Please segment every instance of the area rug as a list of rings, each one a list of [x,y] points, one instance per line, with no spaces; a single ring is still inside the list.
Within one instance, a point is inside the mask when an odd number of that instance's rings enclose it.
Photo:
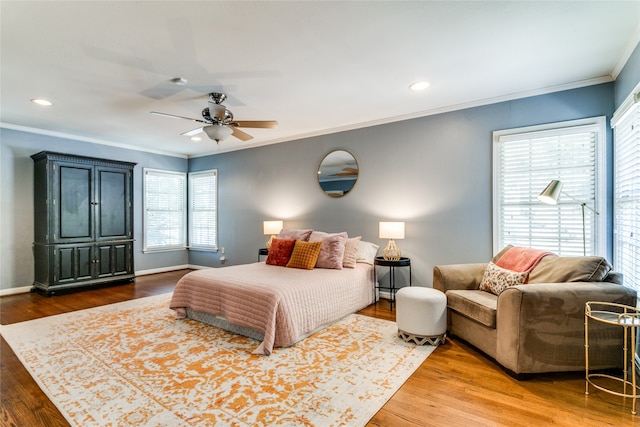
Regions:
[[[434,347],[409,345],[397,337],[397,328],[394,322],[353,314],[289,348],[278,348],[269,356],[252,355],[257,342],[192,320],[175,320],[169,305],[170,293],[0,327],[0,332],[42,389],[73,426],[339,426],[362,426],[369,420],[433,351]]]

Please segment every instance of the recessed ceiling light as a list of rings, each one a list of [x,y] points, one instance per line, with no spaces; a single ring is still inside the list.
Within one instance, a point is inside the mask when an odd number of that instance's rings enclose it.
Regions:
[[[52,102],[49,101],[45,99],[41,99],[35,98],[37,99],[31,99],[31,103],[32,102],[38,105],[45,106],[52,106]]]
[[[194,136],[189,139],[192,141],[197,142],[201,141],[201,137],[197,136]]]
[[[425,81],[419,81],[410,85],[410,89],[414,91],[419,91],[427,89],[429,86],[430,88],[430,83]]]

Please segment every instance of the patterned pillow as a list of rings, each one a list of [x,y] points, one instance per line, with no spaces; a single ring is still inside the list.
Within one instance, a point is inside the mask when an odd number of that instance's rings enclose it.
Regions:
[[[305,241],[309,241],[310,234],[314,231],[311,229],[282,229],[278,235],[277,238],[291,239]]]
[[[285,266],[292,268],[309,269],[313,269],[316,263],[322,246],[322,242],[307,242],[296,240],[294,248],[289,261]]]
[[[273,240],[273,241],[268,253],[266,264],[280,266],[286,266],[289,260],[295,244],[296,240],[292,239],[281,239],[277,238]]]
[[[361,240],[361,236],[356,237],[348,239],[345,246],[345,250],[343,260],[343,267],[348,268],[356,268],[356,263],[357,253],[360,240]]]
[[[321,249],[316,264],[316,268],[324,268],[341,270],[343,267],[343,262],[345,247],[348,237],[347,232],[335,233],[329,233],[313,231],[309,239],[310,242],[316,242],[318,241],[322,243]]]
[[[484,273],[483,278],[479,286],[479,290],[487,291],[492,293],[498,295],[509,287],[512,286],[524,284],[528,276],[528,272],[516,272],[502,268],[490,261]]]

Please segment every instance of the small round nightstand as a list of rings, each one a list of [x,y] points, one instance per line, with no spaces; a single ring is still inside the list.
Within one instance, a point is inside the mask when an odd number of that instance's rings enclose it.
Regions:
[[[376,290],[388,290],[390,294],[389,302],[390,304],[390,309],[393,310],[393,305],[395,301],[395,294],[398,289],[395,278],[395,269],[399,267],[409,267],[409,286],[412,286],[411,259],[406,257],[403,257],[396,261],[390,260],[385,260],[383,257],[379,256],[374,258],[374,263],[376,266],[389,267],[389,286],[380,286],[379,282],[376,281]]]
[[[266,248],[260,248],[258,252],[258,259],[259,263],[261,261],[260,257],[263,256],[268,256],[269,250]]]

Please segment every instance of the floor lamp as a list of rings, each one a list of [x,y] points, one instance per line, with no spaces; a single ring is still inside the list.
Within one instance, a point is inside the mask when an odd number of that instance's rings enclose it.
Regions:
[[[600,215],[596,210],[586,204],[585,202],[581,201],[562,191],[562,182],[558,180],[552,180],[542,192],[537,196],[540,201],[547,204],[556,205],[561,194],[563,194],[581,205],[582,215],[583,253],[586,257],[586,240],[585,217],[585,208],[591,209],[596,215]]]

